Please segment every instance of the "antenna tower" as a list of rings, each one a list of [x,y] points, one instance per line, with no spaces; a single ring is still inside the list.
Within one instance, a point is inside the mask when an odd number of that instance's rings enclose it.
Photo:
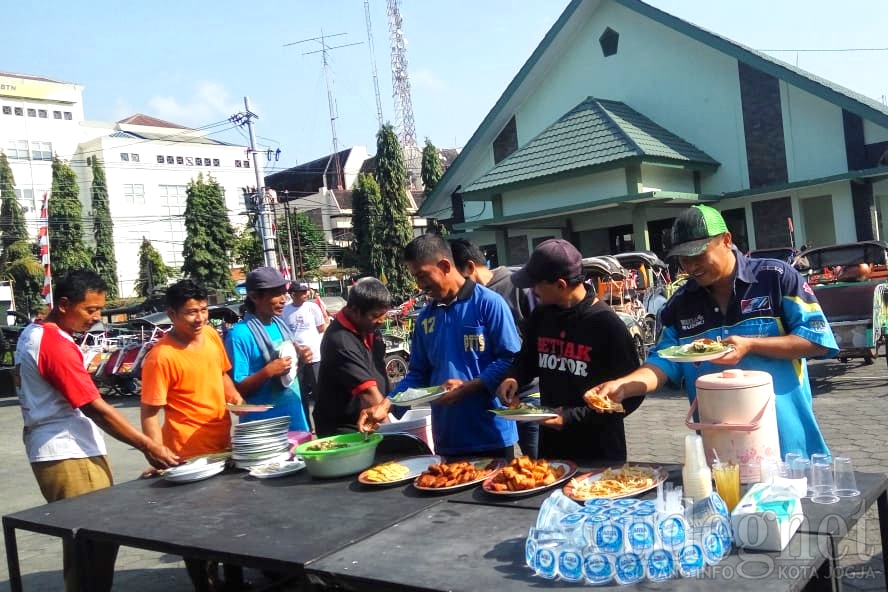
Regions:
[[[332,136],[334,165],[337,177],[337,189],[343,189],[344,184],[341,163],[339,157],[338,140],[336,129],[336,120],[338,116],[338,108],[334,98],[332,77],[330,75],[328,53],[332,50],[361,44],[361,42],[332,46],[327,46],[326,39],[339,36],[346,35],[346,33],[341,33],[325,35],[322,29],[320,37],[306,39],[284,45],[285,47],[315,41],[321,45],[321,49],[303,53],[303,55],[322,54],[323,68],[328,100]],[[326,187],[326,174],[323,181]]]
[[[369,0],[364,0],[364,4],[367,36],[370,53],[373,83],[375,96],[378,122],[380,129],[384,124],[379,86],[372,31],[370,7]]]
[[[393,96],[395,104],[396,127],[401,145],[405,148],[416,146],[414,117],[412,105],[411,90],[407,70],[406,41],[403,31],[403,23],[399,8],[401,0],[387,0],[387,9],[391,48],[391,62],[393,89]]]

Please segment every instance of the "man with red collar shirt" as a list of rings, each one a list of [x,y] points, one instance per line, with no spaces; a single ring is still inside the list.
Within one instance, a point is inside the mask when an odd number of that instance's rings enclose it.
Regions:
[[[57,279],[53,290],[54,306],[43,322],[35,322],[26,327],[19,338],[15,355],[16,382],[24,421],[23,438],[29,460],[42,494],[48,502],[74,497],[113,485],[102,431],[141,451],[153,467],[164,468],[178,464],[179,458],[161,443],[155,442],[132,425],[113,407],[104,401],[85,369],[83,355],[71,335],[88,331],[100,318],[108,285],[94,271],[72,270]],[[117,545],[97,543],[85,568],[93,590],[111,590]],[[70,544],[65,541],[63,567],[66,591],[79,589],[72,567],[75,556]]]
[[[383,401],[390,387],[385,368],[385,344],[377,329],[384,321],[391,304],[391,296],[384,284],[375,278],[366,277],[357,281],[350,290],[346,307],[336,314],[325,333],[321,345],[321,359],[318,381],[318,394],[313,415],[318,436],[323,437],[336,434],[339,427],[356,425],[360,411]]]

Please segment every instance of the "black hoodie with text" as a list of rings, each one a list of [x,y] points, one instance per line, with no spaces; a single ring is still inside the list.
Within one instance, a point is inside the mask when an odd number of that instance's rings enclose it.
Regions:
[[[608,305],[596,300],[592,292],[587,291],[586,298],[568,309],[550,305],[537,305],[527,323],[522,350],[516,363],[516,377],[520,385],[535,376],[539,377],[541,404],[549,408],[563,407],[565,425],[562,431],[542,426],[540,436],[540,458],[622,462],[626,460],[626,445],[622,414],[609,414],[596,412],[585,404],[582,396],[590,387],[626,375],[640,366],[634,342],[624,323]],[[635,410],[644,398],[627,399],[624,404],[627,414]]]

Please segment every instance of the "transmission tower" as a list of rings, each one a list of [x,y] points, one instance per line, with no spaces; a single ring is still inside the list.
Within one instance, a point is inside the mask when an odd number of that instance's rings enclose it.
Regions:
[[[368,43],[370,52],[372,73],[377,112],[378,124],[380,129],[384,124],[377,70],[372,32],[371,17],[369,0],[364,0],[365,15]]]
[[[337,189],[343,189],[344,184],[341,163],[339,157],[338,140],[336,129],[336,120],[338,116],[338,110],[333,91],[333,84],[329,69],[328,53],[332,50],[362,44],[359,42],[330,47],[326,43],[326,39],[343,35],[347,33],[339,33],[325,36],[322,29],[320,37],[307,39],[285,44],[284,47],[315,41],[321,45],[321,49],[303,53],[303,55],[322,54],[323,68],[328,100],[332,136],[334,165],[337,178]],[[326,173],[323,179],[326,186]]]
[[[395,106],[396,132],[398,132],[400,142],[403,148],[416,147],[414,115],[412,106],[411,91],[407,68],[406,42],[403,30],[403,23],[399,8],[401,0],[387,0],[387,9],[391,48],[391,62],[393,89],[393,95]]]

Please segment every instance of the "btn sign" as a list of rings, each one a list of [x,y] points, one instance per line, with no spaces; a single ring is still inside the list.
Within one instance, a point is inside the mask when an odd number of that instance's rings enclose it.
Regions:
[[[80,96],[79,89],[76,85],[3,76],[0,76],[0,96],[4,96],[31,99],[48,100],[60,102],[75,103],[80,102]]]

